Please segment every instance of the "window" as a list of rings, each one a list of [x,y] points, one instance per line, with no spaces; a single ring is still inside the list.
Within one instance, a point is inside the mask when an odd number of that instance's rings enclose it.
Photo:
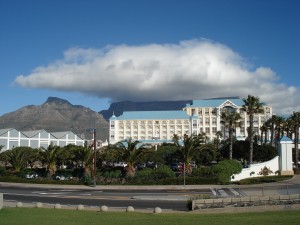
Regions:
[[[191,114],[194,115],[195,115],[195,109],[191,109]]]
[[[212,128],[212,133],[215,134],[216,134],[217,130],[217,128],[215,127]]]
[[[217,121],[217,119],[216,118],[212,118],[212,124],[215,125],[216,125]]]
[[[209,118],[205,118],[205,124],[208,125],[210,124],[210,119]]]
[[[193,127],[196,128],[197,126],[197,121],[195,120],[193,120]]]
[[[209,115],[209,108],[205,108],[205,115]]]
[[[205,129],[205,133],[208,134],[210,133],[210,128],[208,127],[206,128]]]
[[[200,115],[201,117],[202,113],[202,109],[200,108],[198,111],[198,115]]]

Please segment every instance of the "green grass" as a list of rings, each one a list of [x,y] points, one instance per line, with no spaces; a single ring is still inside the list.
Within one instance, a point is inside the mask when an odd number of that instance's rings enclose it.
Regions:
[[[231,225],[287,225],[299,224],[300,218],[300,211],[286,211],[268,212],[250,213],[228,214],[215,214],[181,213],[168,213],[164,214],[138,213],[114,212],[77,211],[61,209],[57,210],[53,209],[23,208],[3,208],[0,212],[0,225],[61,225],[99,225],[99,224],[103,225],[107,224],[112,225],[145,225],[149,224],[162,225],[178,225],[193,224],[198,225],[202,224],[209,225],[222,225],[226,224]]]

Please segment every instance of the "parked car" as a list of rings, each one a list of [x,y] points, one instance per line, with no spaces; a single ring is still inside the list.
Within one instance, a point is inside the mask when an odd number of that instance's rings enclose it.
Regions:
[[[171,165],[171,169],[174,171],[181,171],[183,168],[183,163],[181,163],[175,162],[177,163],[172,163]]]
[[[197,165],[195,161],[191,161],[190,164],[191,167],[193,168],[197,168]]]
[[[140,163],[136,164],[137,169],[140,170],[146,168],[147,164],[146,166],[146,163]]]
[[[114,165],[114,167],[123,167],[124,168],[128,166],[128,164],[124,162],[116,162],[112,165]]]
[[[38,174],[32,173],[28,173],[30,174],[26,174],[25,177],[27,179],[34,179],[38,177]]]

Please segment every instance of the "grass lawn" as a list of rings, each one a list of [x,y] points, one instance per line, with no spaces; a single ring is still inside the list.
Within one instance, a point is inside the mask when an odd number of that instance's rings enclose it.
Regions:
[[[268,212],[250,213],[228,214],[208,214],[186,213],[171,213],[165,214],[137,213],[115,212],[75,211],[77,210],[55,209],[24,208],[3,208],[0,212],[0,225],[81,225],[107,225],[146,225],[150,224],[159,225],[183,225],[187,224],[204,225],[271,225],[291,225],[300,223],[300,211],[288,211]]]

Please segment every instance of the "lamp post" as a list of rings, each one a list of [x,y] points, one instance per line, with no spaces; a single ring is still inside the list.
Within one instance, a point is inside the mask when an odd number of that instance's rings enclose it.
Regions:
[[[94,141],[93,139],[94,151],[94,163],[93,178],[93,186],[96,187],[96,130],[94,127],[93,132]]]

